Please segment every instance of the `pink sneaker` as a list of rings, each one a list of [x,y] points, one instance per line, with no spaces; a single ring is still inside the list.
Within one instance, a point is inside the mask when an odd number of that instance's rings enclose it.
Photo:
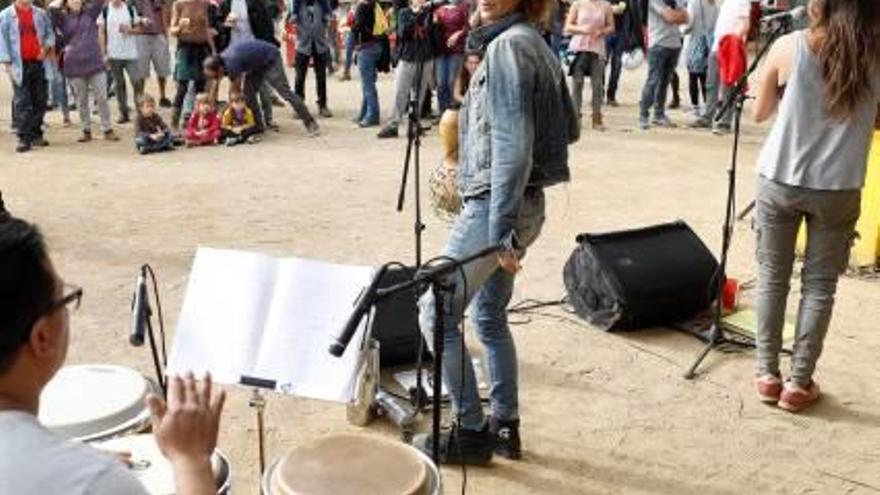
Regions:
[[[783,389],[783,382],[778,376],[766,374],[755,379],[754,381],[757,395],[760,401],[767,403],[771,403],[775,404],[779,402]]]
[[[805,389],[789,381],[790,382],[786,382],[778,403],[778,407],[789,412],[796,413],[804,410],[814,404],[820,397],[820,390],[818,384],[813,380],[809,387]]]

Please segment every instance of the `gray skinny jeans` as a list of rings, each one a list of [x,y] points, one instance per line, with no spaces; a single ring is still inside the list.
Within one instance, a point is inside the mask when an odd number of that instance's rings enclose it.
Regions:
[[[830,322],[839,277],[846,269],[852,244],[855,238],[855,226],[860,214],[861,190],[825,191],[795,187],[760,178],[758,187],[755,229],[757,238],[757,258],[759,267],[757,309],[758,320],[757,341],[758,375],[779,375],[779,356],[781,349],[786,306],[795,256],[795,248],[799,227],[802,221],[806,222],[808,237],[805,257],[801,274],[802,294],[796,322],[796,331],[791,367],[791,381],[804,388],[810,385]]]
[[[144,80],[141,74],[141,62],[136,59],[131,60],[117,59],[109,59],[108,65],[115,83],[116,95],[119,111],[122,116],[128,117],[130,112],[128,101],[127,85],[125,79],[126,72],[133,88],[135,109],[137,107],[138,101],[144,90]]]
[[[601,113],[602,105],[604,94],[604,80],[605,60],[596,53],[592,52],[583,52],[578,54],[573,65],[571,70],[572,80],[572,96],[575,108],[579,116],[583,114],[581,109],[584,87],[584,81],[585,77],[589,77],[591,82],[592,96],[592,104],[591,106],[593,115]]]
[[[99,112],[102,131],[107,132],[112,129],[107,93],[107,79],[106,72],[102,70],[86,78],[67,78],[76,96],[79,113],[82,125],[83,131],[87,133],[91,133],[91,117],[90,94],[94,94],[95,101]]]
[[[713,52],[710,55],[708,60],[706,90],[706,107],[700,119],[708,124],[714,124],[714,120],[729,92],[731,88],[725,85],[721,79],[717,53]],[[720,125],[730,127],[732,122],[733,112],[727,110],[720,121]]]
[[[408,110],[408,106],[411,90],[416,87],[419,62],[413,62],[400,60],[396,68],[394,86],[395,96],[393,109],[388,123],[393,126],[397,127],[402,122],[407,122]],[[434,70],[434,60],[429,60],[424,62],[423,72],[418,94],[418,101],[423,102]]]

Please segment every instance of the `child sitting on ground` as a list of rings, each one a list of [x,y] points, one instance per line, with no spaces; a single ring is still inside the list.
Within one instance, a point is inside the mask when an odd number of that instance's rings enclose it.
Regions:
[[[154,98],[148,94],[144,94],[140,98],[137,117],[135,123],[135,147],[139,153],[144,154],[173,150],[174,146],[173,137],[168,127],[156,111],[156,102]]]
[[[230,97],[230,104],[223,113],[221,119],[221,127],[222,131],[221,138],[229,146],[234,146],[246,142],[254,144],[259,141],[259,138],[255,124],[255,119],[252,110],[247,106],[241,93],[237,92],[233,92]]]
[[[186,127],[184,136],[187,147],[213,145],[217,143],[221,135],[220,122],[215,108],[213,102],[207,94],[202,93],[197,96],[195,110],[188,121]]]

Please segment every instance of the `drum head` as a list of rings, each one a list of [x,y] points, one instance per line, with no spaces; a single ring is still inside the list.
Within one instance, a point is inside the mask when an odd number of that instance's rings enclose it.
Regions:
[[[43,425],[69,438],[87,441],[102,439],[123,433],[141,430],[149,418],[149,413],[144,401],[148,393],[153,391],[153,385],[139,372],[123,367],[106,365],[64,366],[45,388],[40,398],[39,419]]]
[[[270,475],[271,495],[360,495],[371,494],[394,495],[427,495],[430,486],[427,467],[415,449],[407,445],[378,437],[361,435],[340,435],[325,438],[311,445],[294,449],[281,459]]]
[[[141,434],[117,438],[105,442],[93,444],[96,448],[111,452],[127,452],[131,454],[132,465],[130,471],[144,486],[147,492],[152,495],[175,495],[175,487],[172,466],[161,453],[153,435],[149,434]],[[226,493],[228,489],[230,473],[228,462],[223,454],[216,450],[212,458],[212,466],[219,493]]]

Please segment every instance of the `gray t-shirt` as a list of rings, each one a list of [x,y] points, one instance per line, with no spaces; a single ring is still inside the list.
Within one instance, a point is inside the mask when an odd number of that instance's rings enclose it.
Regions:
[[[850,120],[840,121],[829,116],[825,110],[826,88],[821,69],[806,40],[806,31],[799,31],[792,35],[796,37],[796,52],[794,65],[779,107],[779,114],[759,155],[758,170],[762,177],[787,185],[817,190],[858,190],[864,186],[869,148],[874,129],[880,86],[880,79],[875,77],[873,95],[864,102]]]
[[[124,466],[121,462],[88,446],[69,441],[40,425],[36,417],[26,412],[0,411],[0,484],[0,493],[20,495],[148,495],[144,487]]]
[[[668,5],[662,0],[649,0],[648,9],[648,39],[649,47],[659,46],[663,47],[676,49],[682,47],[682,36],[677,25],[672,24],[663,19],[661,13]],[[676,5],[679,9],[682,5],[676,2]]]

